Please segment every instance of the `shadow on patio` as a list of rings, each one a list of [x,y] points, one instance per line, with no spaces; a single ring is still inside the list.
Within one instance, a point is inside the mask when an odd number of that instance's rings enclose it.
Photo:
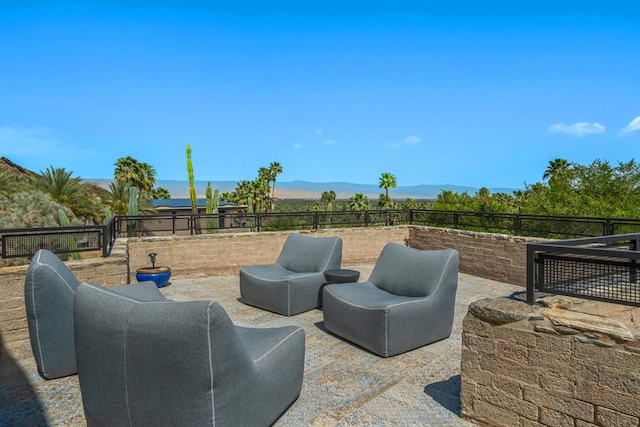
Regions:
[[[381,358],[327,332],[322,321],[322,312],[319,308],[290,318],[239,303],[238,275],[173,280],[171,284],[161,290],[165,297],[176,300],[215,300],[221,304],[235,323],[242,326],[261,327],[297,325],[305,329],[306,343],[304,382],[300,397],[277,422],[276,426],[323,425],[382,425],[471,426],[460,418],[460,366],[462,322],[470,302],[487,297],[506,296],[523,288],[460,273],[453,330],[452,335],[445,340],[387,359]],[[73,376],[44,382],[38,375],[27,339],[7,347],[8,355],[3,348],[1,401],[2,421],[9,419],[25,425],[43,425],[46,421],[51,425],[85,425],[77,377]],[[373,265],[348,266],[361,272],[361,281],[369,278]],[[13,394],[11,390],[25,390]]]

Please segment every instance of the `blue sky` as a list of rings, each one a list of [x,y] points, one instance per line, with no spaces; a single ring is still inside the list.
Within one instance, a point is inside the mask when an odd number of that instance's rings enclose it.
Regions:
[[[127,155],[155,166],[159,180],[186,180],[185,146],[192,145],[196,180],[253,180],[259,168],[277,160],[284,167],[279,181],[347,182],[377,184],[381,172],[393,172],[399,185],[440,184],[519,188],[540,180],[549,161],[559,156],[585,165],[597,158],[617,162],[637,158],[640,136],[640,3],[628,1],[449,1],[225,1],[0,1],[0,155],[37,172],[51,166],[65,168],[84,178],[112,178],[115,160]]]

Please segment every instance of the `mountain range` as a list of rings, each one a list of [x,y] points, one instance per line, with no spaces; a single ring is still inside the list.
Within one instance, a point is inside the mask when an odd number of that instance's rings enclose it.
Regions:
[[[356,193],[362,193],[371,199],[379,197],[385,191],[374,184],[361,184],[345,182],[332,182],[320,183],[304,181],[292,181],[288,182],[276,182],[276,197],[282,199],[319,199],[324,191],[334,191],[339,199],[348,199]],[[438,194],[444,190],[449,190],[459,193],[467,192],[472,195],[480,189],[475,187],[451,185],[416,185],[414,186],[401,186],[389,189],[390,197],[397,199],[404,199],[408,198],[419,199],[435,199]],[[189,181],[167,180],[158,180],[155,187],[163,187],[169,190],[172,198],[184,198],[189,197]],[[221,192],[230,192],[236,188],[237,181],[214,181],[210,183],[213,189],[217,188]],[[108,188],[111,179],[86,179],[84,180],[104,188]],[[204,197],[207,181],[195,181],[196,191],[199,197]],[[517,189],[507,188],[488,188],[493,193],[504,192],[510,194]]]

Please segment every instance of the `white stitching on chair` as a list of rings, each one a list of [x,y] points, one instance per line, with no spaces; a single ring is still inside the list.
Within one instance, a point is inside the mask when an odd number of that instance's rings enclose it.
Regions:
[[[297,328],[297,329],[278,342],[276,345],[267,352],[257,359],[252,362],[256,363],[258,362],[272,352],[284,342],[290,338],[290,337],[299,332],[302,331],[304,332],[302,328]]]
[[[322,268],[318,271],[322,272],[326,270],[331,259],[334,251],[336,247],[339,240],[339,237],[336,237],[329,257],[326,262],[323,268]]]
[[[37,312],[35,297],[35,286],[33,278],[35,271],[40,265],[40,259],[42,252],[38,252],[37,265],[30,271],[31,279],[31,296],[33,309],[33,313],[35,322],[36,336],[37,345],[43,372],[46,373],[46,370],[44,360],[42,353],[42,346],[40,340],[39,322]]]

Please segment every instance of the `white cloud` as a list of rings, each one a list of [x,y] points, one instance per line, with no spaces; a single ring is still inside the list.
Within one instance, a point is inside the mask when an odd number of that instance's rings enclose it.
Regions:
[[[410,136],[409,136],[404,139],[404,143],[408,145],[412,145],[417,144],[421,142],[421,138],[417,137],[419,136],[412,135]]]
[[[635,117],[630,123],[621,130],[621,134],[629,134],[638,131],[640,131],[640,116]]]
[[[0,125],[0,144],[2,151],[5,155],[28,155],[30,154],[41,155],[51,151],[57,151],[55,138],[52,131],[46,128],[36,127],[32,128],[28,128],[9,126],[4,126]]]
[[[336,141],[332,139],[329,139],[325,140],[324,144],[329,145],[337,144],[336,143]]]
[[[321,135],[323,133],[323,129],[319,128],[315,130],[315,134],[317,135]]]
[[[415,145],[421,143],[422,141],[420,137],[413,135],[412,135],[405,137],[402,141],[398,140],[397,140],[391,143],[387,143],[386,146],[395,150],[397,150],[401,148],[406,145]]]
[[[294,149],[299,149],[303,148],[303,145],[298,143],[294,143],[293,146]]]
[[[549,129],[549,132],[558,133],[564,133],[579,137],[590,134],[600,134],[605,132],[605,127],[598,123],[592,123],[581,122],[570,125],[560,123],[552,125]]]

